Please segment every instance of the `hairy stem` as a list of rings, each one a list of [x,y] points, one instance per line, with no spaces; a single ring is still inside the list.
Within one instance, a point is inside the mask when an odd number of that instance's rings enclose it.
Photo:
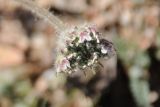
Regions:
[[[34,13],[39,17],[51,24],[57,31],[58,32],[63,31],[65,28],[65,26],[61,20],[57,17],[52,14],[46,9],[38,7],[32,0],[14,0],[16,1],[20,3],[22,3],[20,4],[29,10]]]

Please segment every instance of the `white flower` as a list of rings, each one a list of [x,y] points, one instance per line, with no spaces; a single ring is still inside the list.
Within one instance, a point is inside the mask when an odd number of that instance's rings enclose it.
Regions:
[[[57,71],[58,72],[64,72],[65,71],[69,68],[71,68],[70,65],[70,63],[68,59],[65,58],[61,60],[58,66]]]
[[[105,49],[102,45],[101,50],[101,51],[104,55],[105,54],[109,51],[106,49]]]
[[[96,26],[89,26],[88,28],[90,33],[91,31],[93,35],[96,39],[97,41],[98,44],[100,42],[98,37],[99,35],[98,36]]]
[[[87,67],[85,64],[84,66],[82,66],[83,69]]]
[[[89,31],[93,33],[93,36],[96,36],[96,31],[97,33],[96,26],[90,26],[88,27]]]
[[[95,37],[97,41],[97,43],[100,43],[100,41],[97,35],[97,33]]]
[[[80,38],[79,42],[82,43],[86,40],[87,41],[93,40],[92,39],[88,32],[86,31],[84,31],[80,33],[80,36],[79,40]]]

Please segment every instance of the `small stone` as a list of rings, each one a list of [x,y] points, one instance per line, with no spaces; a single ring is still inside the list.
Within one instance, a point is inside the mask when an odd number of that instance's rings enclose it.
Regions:
[[[1,27],[0,34],[0,42],[4,44],[11,45],[20,49],[24,51],[28,49],[29,45],[29,41],[21,24],[18,20],[13,20],[5,19],[1,21],[0,26]]]
[[[70,12],[75,13],[80,13],[85,12],[87,8],[87,4],[86,4],[85,0],[54,0],[53,2],[53,6],[54,6],[59,9],[61,10]]]
[[[24,61],[24,55],[22,51],[18,49],[13,47],[0,45],[0,68],[10,67],[11,66],[15,66],[23,63]]]
[[[48,44],[50,44],[49,40],[46,35],[42,32],[35,32],[32,36],[30,44],[31,46],[31,50],[29,54],[29,60],[35,62],[36,62],[44,66],[46,66],[50,65],[53,60],[52,54],[52,50],[50,45]]]
[[[115,3],[116,0],[91,0],[91,3],[93,7],[99,10],[104,10],[110,6],[114,4],[112,3]]]

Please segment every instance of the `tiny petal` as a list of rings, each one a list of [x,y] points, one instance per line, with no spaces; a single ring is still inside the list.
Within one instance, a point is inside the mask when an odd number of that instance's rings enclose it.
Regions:
[[[96,61],[98,57],[96,53],[93,53],[93,57],[92,64]]]
[[[107,54],[108,50],[103,47],[102,46],[101,51],[103,54]]]
[[[97,30],[95,25],[90,26],[88,27],[89,31],[90,32],[91,32],[96,39],[98,44],[99,42],[100,44],[100,41],[98,37],[99,37],[99,33],[97,33]]]
[[[83,31],[85,32],[81,32],[80,35],[80,43],[83,43],[86,39],[88,41],[92,40],[91,36],[89,35],[87,31]]]
[[[61,59],[61,62],[60,60],[57,66],[57,72],[65,72],[69,67],[70,69],[70,63],[66,58],[62,58],[64,59]]]
[[[83,68],[83,69],[87,67],[85,64],[82,68]]]
[[[96,27],[97,26],[93,25],[89,27],[89,30],[92,32],[96,32],[97,30],[96,31]]]

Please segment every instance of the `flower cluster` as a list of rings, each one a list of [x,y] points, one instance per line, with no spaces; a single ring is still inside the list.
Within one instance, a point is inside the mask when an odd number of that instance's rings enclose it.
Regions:
[[[96,30],[95,26],[85,26],[81,27],[76,27],[71,30],[65,34],[70,37],[66,40],[65,41],[65,46],[64,48],[59,51],[61,51],[59,55],[60,59],[59,57],[56,63],[57,71],[57,72],[61,72],[70,73],[77,71],[78,69],[82,70],[88,67],[92,68],[95,64],[100,64],[99,59],[102,58],[109,58],[115,54],[115,50],[112,43],[104,39],[100,39],[99,37],[100,33]]]

